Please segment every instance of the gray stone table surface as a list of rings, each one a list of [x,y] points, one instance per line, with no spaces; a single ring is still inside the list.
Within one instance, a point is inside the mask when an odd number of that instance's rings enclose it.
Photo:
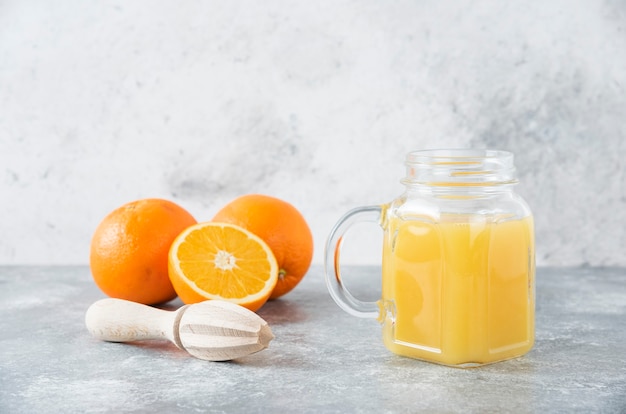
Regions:
[[[514,413],[575,412],[626,413],[626,269],[562,268],[539,268],[537,272],[537,298],[536,345],[530,353],[520,358],[473,369],[450,368],[393,355],[382,346],[380,328],[375,321],[354,318],[338,308],[327,293],[321,266],[313,267],[300,285],[289,294],[264,306],[258,313],[269,322],[276,337],[267,350],[232,362],[209,362],[195,359],[168,342],[156,341],[127,344],[100,342],[90,336],[84,325],[84,313],[91,303],[104,297],[92,281],[88,267],[0,267],[0,413],[174,412],[244,413],[267,412],[329,413],[510,412]],[[378,295],[378,269],[374,267],[347,267],[344,271],[346,282],[356,295],[369,300]],[[173,309],[181,304],[177,299],[164,307]]]

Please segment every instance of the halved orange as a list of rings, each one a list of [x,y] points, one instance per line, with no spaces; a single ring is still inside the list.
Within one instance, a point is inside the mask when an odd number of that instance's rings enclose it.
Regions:
[[[278,265],[272,251],[262,239],[242,227],[230,224],[214,222],[206,222],[193,225],[184,230],[172,243],[169,253],[169,276],[176,292],[184,303],[189,304],[211,299],[218,299],[235,303],[254,311],[258,310],[269,298],[277,282],[278,276]]]

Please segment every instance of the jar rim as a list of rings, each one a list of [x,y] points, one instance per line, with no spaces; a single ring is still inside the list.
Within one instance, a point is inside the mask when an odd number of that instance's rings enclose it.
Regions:
[[[493,159],[497,158],[512,164],[514,156],[512,152],[500,150],[482,149],[469,149],[456,148],[452,149],[428,149],[411,151],[407,154],[406,161],[407,163],[416,163],[425,162],[429,160],[456,159],[460,158],[467,159],[477,158],[478,159]]]
[[[508,151],[484,149],[428,149],[409,152],[406,157],[407,175],[403,181],[407,184],[423,184],[431,186],[447,186],[462,185],[466,186],[503,185],[517,183],[514,162],[514,154]]]

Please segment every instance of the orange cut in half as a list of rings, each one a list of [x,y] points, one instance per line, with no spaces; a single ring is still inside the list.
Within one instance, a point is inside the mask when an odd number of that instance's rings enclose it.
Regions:
[[[173,242],[169,251],[169,277],[176,292],[185,304],[189,304],[214,299],[232,302],[254,311],[258,310],[269,298],[278,280],[278,267],[277,262],[269,246],[260,238],[242,227],[230,224],[214,222],[205,222],[193,225],[185,229]]]

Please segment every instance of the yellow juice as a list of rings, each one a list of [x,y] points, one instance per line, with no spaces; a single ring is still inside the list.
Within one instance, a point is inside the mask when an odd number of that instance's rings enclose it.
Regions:
[[[512,358],[527,353],[534,344],[534,310],[535,306],[534,277],[534,239],[532,216],[521,219],[489,218],[484,216],[455,214],[441,217],[437,222],[418,218],[407,219],[391,218],[385,231],[383,263],[382,305],[385,309],[383,336],[386,347],[394,353],[453,366],[474,366]]]

